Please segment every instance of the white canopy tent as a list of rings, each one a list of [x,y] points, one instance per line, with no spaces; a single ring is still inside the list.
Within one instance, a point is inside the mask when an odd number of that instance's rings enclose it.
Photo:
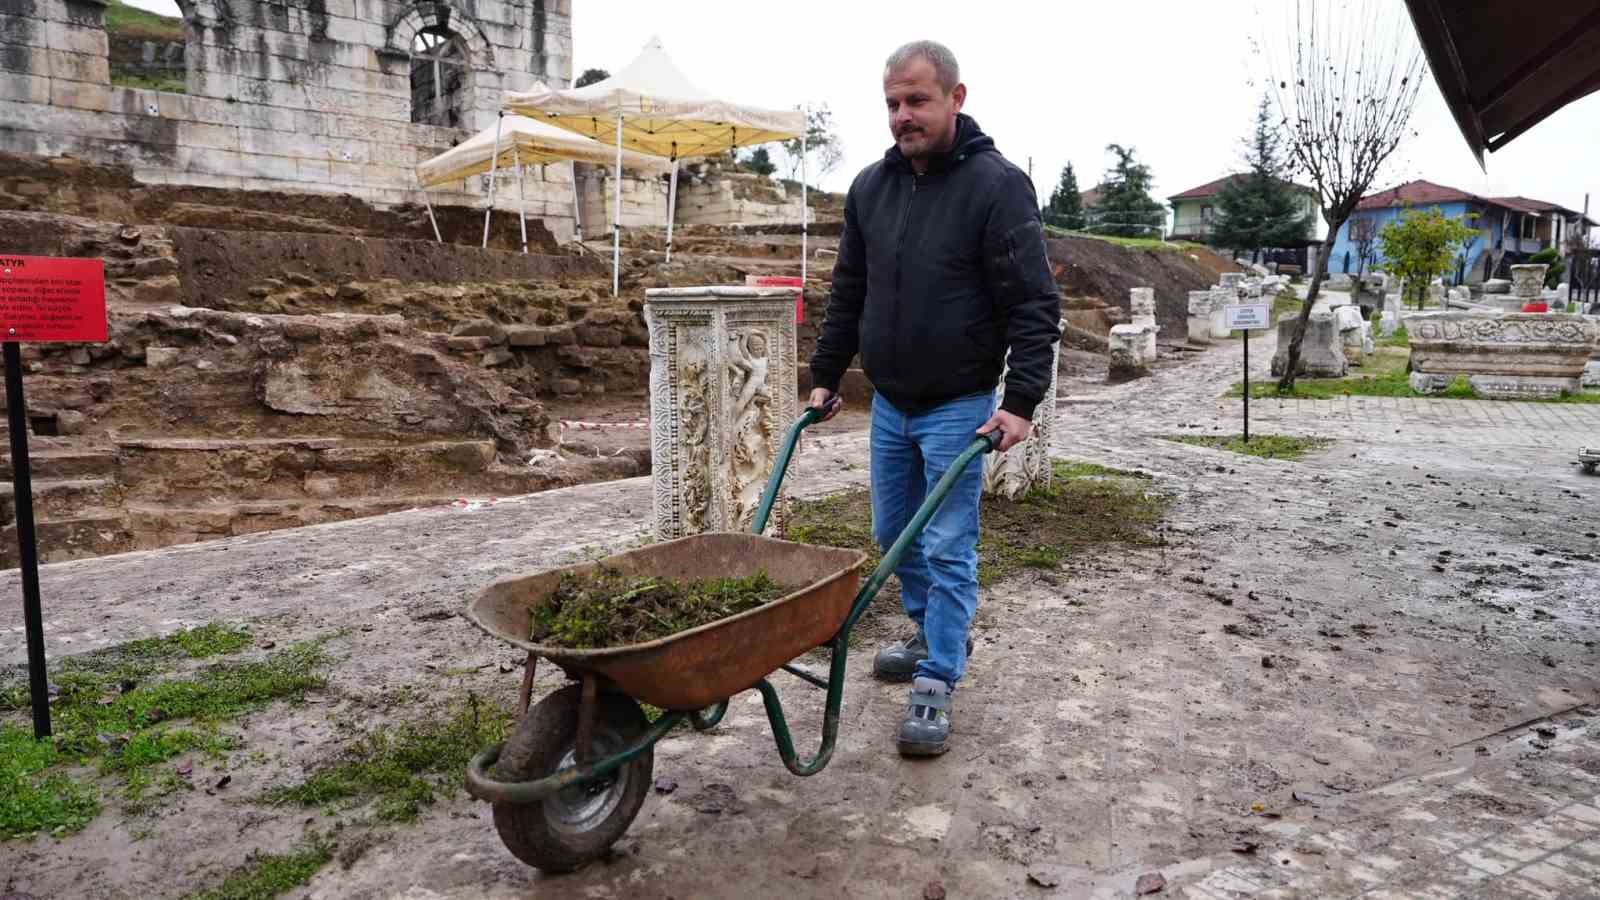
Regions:
[[[538,82],[529,91],[505,94],[503,108],[599,140],[614,142],[619,182],[624,148],[671,160],[671,175],[668,203],[667,257],[670,261],[679,162],[740,147],[804,136],[806,121],[805,112],[766,109],[722,101],[693,86],[666,54],[658,38],[653,38],[630,64],[610,78],[581,88],[557,89]],[[617,191],[613,230],[614,294],[619,292],[621,190]],[[802,151],[802,278],[806,253],[804,164]]]
[[[486,173],[490,176],[489,197],[482,244],[486,246],[495,193],[496,176],[501,169],[515,169],[518,176],[519,198],[525,200],[522,179],[527,165],[546,165],[552,162],[577,161],[606,165],[612,162],[615,154],[612,148],[576,133],[521,116],[502,113],[494,128],[486,128],[462,143],[419,164],[416,173],[437,239],[442,240],[427,195],[428,188]],[[659,158],[629,150],[622,159],[626,168],[652,175],[666,174],[670,166]],[[574,178],[574,215],[580,238],[582,234],[581,205]],[[527,251],[526,210],[519,207],[523,251]]]

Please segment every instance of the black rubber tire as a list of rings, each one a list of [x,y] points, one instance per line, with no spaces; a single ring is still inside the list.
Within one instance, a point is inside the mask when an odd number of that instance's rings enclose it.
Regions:
[[[1598,464],[1593,462],[1585,462],[1583,465],[1583,470],[1585,474],[1593,475],[1596,474]]]
[[[626,833],[652,787],[653,750],[648,750],[617,771],[600,789],[608,794],[620,790],[620,796],[603,802],[597,819],[574,826],[561,820],[560,813],[582,788],[574,788],[541,802],[528,804],[498,803],[491,805],[496,828],[506,848],[521,861],[549,873],[571,872],[603,856],[611,845]],[[572,684],[542,699],[516,724],[489,776],[507,782],[531,781],[554,773],[575,745],[581,689]],[[646,731],[649,723],[636,702],[619,694],[600,694],[595,712],[593,742],[596,759],[614,753]]]

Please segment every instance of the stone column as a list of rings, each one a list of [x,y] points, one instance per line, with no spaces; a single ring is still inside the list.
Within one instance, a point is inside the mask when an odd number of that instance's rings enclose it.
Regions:
[[[644,314],[649,327],[653,513],[654,533],[661,540],[710,531],[748,531],[784,435],[798,414],[796,375],[796,339],[792,288],[687,287],[648,290]],[[767,534],[782,535],[787,511],[780,497],[768,525]]]
[[[1210,321],[1212,294],[1210,290],[1188,291],[1188,339],[1190,343],[1201,344],[1211,344]]]
[[[1212,339],[1227,339],[1232,332],[1226,327],[1224,306],[1238,303],[1240,298],[1245,277],[1243,273],[1225,273],[1220,276],[1218,285],[1212,290],[1213,298],[1210,318]]]
[[[1116,383],[1148,375],[1157,357],[1156,336],[1159,330],[1154,314],[1154,293],[1153,288],[1132,288],[1130,294],[1131,323],[1113,326],[1108,341],[1109,362],[1108,383]]]
[[[1383,310],[1380,320],[1380,331],[1385,338],[1394,334],[1402,324],[1402,296],[1398,291],[1385,294]]]
[[[1028,440],[1003,453],[991,453],[984,456],[983,493],[1017,499],[1034,489],[1049,488],[1053,472],[1049,454],[1056,426],[1058,373],[1060,340],[1053,345],[1050,383],[1044,398],[1033,413],[1033,430]],[[996,391],[996,407],[1003,400],[1005,386],[1004,374]],[[1063,318],[1058,325],[1064,329],[1067,321]]]

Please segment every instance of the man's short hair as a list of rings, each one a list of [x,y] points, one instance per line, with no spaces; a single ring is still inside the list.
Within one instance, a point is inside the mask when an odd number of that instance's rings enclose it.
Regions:
[[[929,40],[920,40],[905,44],[891,54],[886,63],[886,70],[892,72],[900,69],[919,57],[927,60],[935,68],[936,78],[945,95],[950,94],[960,82],[960,71],[956,58],[950,49],[941,43]]]

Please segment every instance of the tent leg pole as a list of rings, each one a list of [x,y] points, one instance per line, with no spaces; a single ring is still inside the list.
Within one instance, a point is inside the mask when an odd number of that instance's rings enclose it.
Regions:
[[[678,161],[675,156],[672,161],[670,184],[669,188],[666,254],[666,262],[670,263],[672,251],[675,216],[675,204],[678,180]]]
[[[432,228],[436,238],[436,242],[442,243],[442,237],[429,199],[425,188],[422,193]]]
[[[577,241],[581,244],[584,239],[581,200],[581,195],[578,182],[576,163],[572,162],[572,184],[574,221]]]
[[[495,139],[492,151],[488,203],[485,213],[484,225],[481,248],[486,250],[491,218],[494,204],[498,153],[498,143],[503,123],[503,112],[497,119]]]
[[[519,219],[522,253],[527,255],[528,249],[525,205],[526,201],[525,194],[525,168],[520,162],[520,156],[518,148],[513,145],[514,159],[518,174],[519,200]]]
[[[623,117],[620,113],[617,118],[616,133],[616,165],[615,172],[613,234],[614,241],[613,256],[613,297],[620,296],[620,225],[622,178],[622,155]]]
[[[803,118],[800,142],[802,157],[800,163],[802,202],[801,218],[802,235],[801,285],[796,312],[796,322],[800,325],[803,321],[803,312],[806,281],[808,272],[808,222],[809,216],[807,186],[807,168],[806,164],[807,148],[808,109],[803,109]]]

